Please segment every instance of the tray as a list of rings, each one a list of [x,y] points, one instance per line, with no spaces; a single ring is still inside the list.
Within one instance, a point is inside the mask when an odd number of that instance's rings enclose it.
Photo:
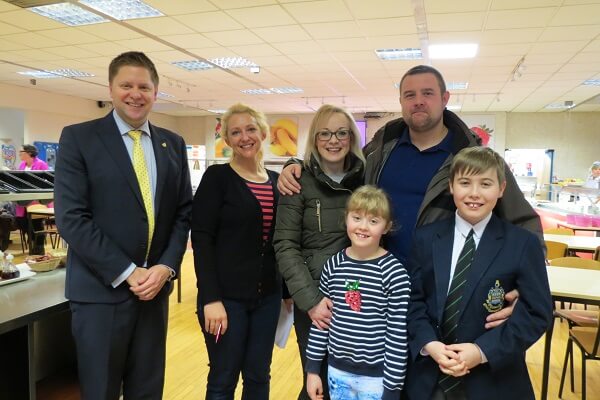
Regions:
[[[5,279],[0,279],[0,286],[6,285],[26,280],[36,275],[36,272],[30,270],[28,266],[24,264],[18,264],[17,267],[18,268],[20,272],[20,276],[17,278],[10,279],[4,280]]]

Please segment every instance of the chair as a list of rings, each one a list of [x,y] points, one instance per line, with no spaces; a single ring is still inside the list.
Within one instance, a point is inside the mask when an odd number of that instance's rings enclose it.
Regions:
[[[600,261],[600,246],[598,246],[595,251],[594,254],[593,259],[599,261]]]
[[[571,362],[570,367],[571,391],[574,392],[573,353],[573,343],[575,343],[580,350],[582,355],[582,365],[581,369],[582,379],[582,400],[586,400],[586,361],[591,360],[600,361],[600,327],[598,322],[600,318],[600,311],[595,311],[595,326],[575,326],[570,329],[566,352],[561,377],[559,392],[559,398],[562,398],[562,394],[566,375],[567,362]]]
[[[586,269],[599,270],[600,272],[600,261],[595,260],[576,257],[560,257],[549,260],[549,264],[553,266],[565,267]]]
[[[556,258],[567,257],[568,245],[564,243],[546,240],[545,241],[547,250],[547,254],[546,259],[551,260]]]
[[[30,242],[33,243],[38,235],[44,235],[44,237],[49,237],[53,249],[55,249],[59,244],[60,239],[57,228],[48,226],[53,218],[52,214],[45,215],[35,214],[31,214],[31,212],[46,210],[48,210],[48,206],[41,204],[33,204],[27,207],[28,217],[31,220],[38,219],[42,220],[42,230],[34,230],[33,225],[31,226],[31,230],[33,234],[31,238],[29,238]]]
[[[573,236],[574,234],[574,230],[569,228],[559,227],[555,228],[549,228],[544,230],[543,233],[550,234],[568,235]]]

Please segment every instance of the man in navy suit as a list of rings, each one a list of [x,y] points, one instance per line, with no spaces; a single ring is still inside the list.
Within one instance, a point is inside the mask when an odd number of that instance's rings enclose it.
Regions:
[[[412,289],[408,319],[409,345],[411,356],[404,391],[410,400],[503,399],[535,400],[525,361],[525,352],[545,331],[552,318],[552,305],[542,245],[534,234],[500,219],[492,213],[506,186],[504,160],[490,148],[472,147],[460,151],[453,160],[450,170],[450,189],[457,209],[455,217],[430,224],[417,229],[412,252],[407,268],[411,277]],[[504,293],[518,288],[520,296],[509,319],[500,326],[486,330],[484,324],[488,315],[501,309],[504,303]]]
[[[159,78],[153,62],[140,52],[127,52],[116,57],[109,66],[109,84],[114,110],[103,118],[65,127],[61,135],[55,175],[55,205],[57,225],[61,235],[69,244],[66,281],[66,296],[70,301],[72,316],[72,330],[76,345],[79,376],[83,400],[117,400],[122,389],[125,399],[161,399],[164,384],[165,348],[171,280],[177,276],[188,239],[192,195],[184,140],[174,133],[149,123],[148,116],[156,99]]]

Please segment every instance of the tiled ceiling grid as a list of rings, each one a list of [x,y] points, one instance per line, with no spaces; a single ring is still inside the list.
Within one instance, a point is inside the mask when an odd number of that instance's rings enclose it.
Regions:
[[[582,81],[600,78],[600,1],[584,0],[338,0],[146,0],[147,4],[161,11],[166,16],[74,27],[70,27],[0,0],[0,82],[11,85],[31,86],[30,77],[18,75],[17,70],[70,68],[92,73],[95,77],[74,79],[36,79],[36,89],[96,100],[110,100],[107,88],[107,67],[111,59],[120,52],[131,50],[144,51],[154,60],[161,76],[160,90],[174,97],[158,100],[156,110],[173,115],[208,115],[207,109],[223,109],[238,101],[249,103],[268,113],[310,113],[325,102],[344,105],[353,112],[399,112],[398,91],[394,86],[409,67],[422,63],[430,63],[441,71],[448,82],[468,82],[468,89],[451,91],[450,105],[460,106],[462,112],[509,111],[515,112],[560,111],[544,109],[549,104],[571,101],[577,106],[570,111],[600,111],[600,86],[583,86]],[[417,48],[440,43],[478,43],[479,50],[476,58],[447,60],[381,61],[375,54],[375,49],[396,48]],[[260,65],[260,73],[254,74],[248,68],[187,71],[170,63],[198,58],[209,59],[228,56],[244,57]],[[300,87],[304,92],[296,94],[246,95],[240,90],[272,87]],[[524,56],[524,67],[521,78],[512,80],[515,67]]]

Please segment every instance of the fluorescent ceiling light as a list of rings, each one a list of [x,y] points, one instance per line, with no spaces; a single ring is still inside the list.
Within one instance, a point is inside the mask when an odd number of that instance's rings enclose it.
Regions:
[[[109,21],[98,15],[83,9],[76,5],[71,3],[61,3],[49,5],[29,8],[26,9],[37,14],[57,21],[64,24],[72,26],[95,24]]]
[[[278,87],[280,88],[258,89],[251,89],[241,90],[242,93],[253,95],[279,94],[289,94],[302,93],[303,89],[295,87]]]
[[[196,60],[191,60],[193,61],[180,61],[172,62],[172,64],[181,68],[191,71],[205,70],[215,68],[212,65],[205,62]]]
[[[123,20],[145,18],[163,16],[161,12],[139,0],[80,0],[81,3],[86,5],[112,17],[119,20]]]
[[[381,49],[375,50],[377,56],[382,60],[414,60],[423,58],[421,49],[417,48],[402,48],[400,49]]]
[[[462,109],[462,105],[458,104],[451,104],[453,105],[448,105],[445,107],[449,110],[456,111],[460,111]]]
[[[566,102],[562,102],[552,103],[547,105],[543,108],[550,109],[570,109],[576,106],[575,102],[569,101],[564,101]]]
[[[40,70],[28,71],[16,72],[22,75],[30,76],[41,79],[63,78],[73,78],[90,77],[94,77],[95,75],[87,72],[75,70],[67,68],[61,68],[63,69],[47,70]]]
[[[245,67],[256,66],[254,62],[241,57],[223,57],[219,58],[214,58],[209,61],[223,68],[229,69]]]
[[[267,89],[247,89],[245,90],[241,90],[242,93],[252,95],[273,94],[273,92],[271,90]]]
[[[255,63],[251,61],[241,57],[223,57],[219,58],[209,59],[210,63],[205,62],[197,60],[185,61],[180,61],[172,62],[172,64],[180,67],[190,71],[205,70],[215,68],[212,64],[218,65],[219,67],[229,69],[247,67],[258,67]]]
[[[210,112],[212,113],[219,114],[223,114],[227,111],[224,109],[207,109],[209,110],[205,110]]]
[[[600,86],[600,79],[588,79],[582,83],[582,85],[589,86]]]
[[[446,84],[447,88],[447,90],[464,90],[468,88],[468,82],[450,82]]]
[[[160,90],[157,94],[157,97],[160,98],[175,98],[175,96],[165,92],[160,92]]]
[[[430,45],[428,49],[429,49],[429,57],[432,59],[449,59],[472,58],[476,56],[478,48],[478,44],[448,44],[446,45]]]
[[[295,87],[281,87],[279,88],[270,88],[270,89],[273,93],[280,94],[287,94],[302,93],[303,89]]]

